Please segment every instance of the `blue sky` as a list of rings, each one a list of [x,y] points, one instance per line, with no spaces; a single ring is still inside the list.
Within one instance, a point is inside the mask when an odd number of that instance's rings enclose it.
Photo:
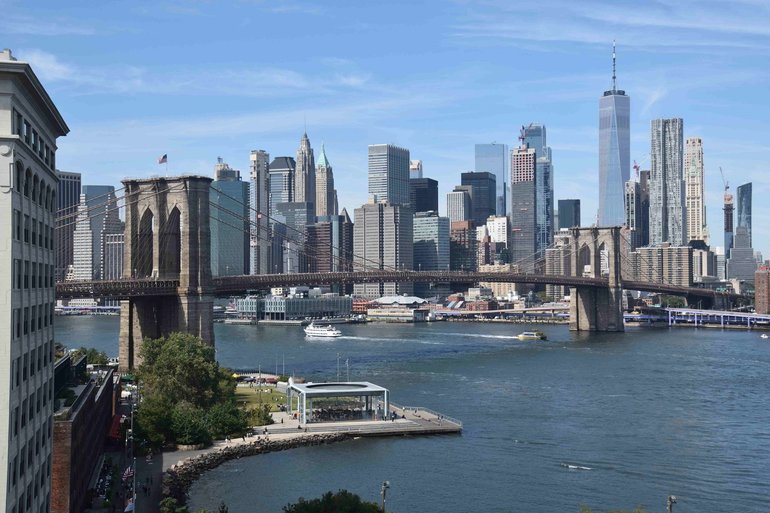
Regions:
[[[306,119],[308,135],[317,153],[323,141],[334,170],[341,205],[352,209],[366,201],[367,144],[388,142],[409,148],[413,159],[423,159],[426,176],[439,180],[442,210],[446,192],[459,182],[460,173],[474,168],[474,143],[496,141],[514,145],[521,124],[545,122],[554,157],[556,198],[581,198],[584,223],[595,218],[598,192],[597,149],[598,98],[610,85],[611,40],[618,43],[618,85],[632,97],[632,158],[648,167],[650,119],[661,117],[684,117],[686,135],[704,138],[708,219],[714,245],[722,245],[722,186],[718,166],[722,166],[732,188],[750,180],[754,185],[754,247],[770,255],[770,238],[767,171],[770,161],[770,5],[767,0],[550,1],[423,1],[353,2],[160,0],[145,2],[29,2],[0,0],[4,14],[0,22],[3,44],[32,65],[70,125],[71,133],[59,141],[58,164],[62,170],[82,172],[85,184],[118,184],[121,178],[164,173],[155,162],[159,154],[169,154],[169,174],[197,173],[211,175],[218,155],[247,175],[249,151],[262,148],[274,156],[295,155]]]

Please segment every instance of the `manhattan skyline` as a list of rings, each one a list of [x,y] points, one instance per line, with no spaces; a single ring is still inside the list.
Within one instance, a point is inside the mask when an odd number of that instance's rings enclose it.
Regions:
[[[751,181],[758,197],[768,192],[762,177],[770,155],[767,100],[762,95],[770,80],[767,73],[770,7],[745,0],[726,13],[716,2],[622,6],[623,17],[611,13],[606,2],[586,7],[551,1],[523,26],[505,3],[449,3],[438,13],[405,3],[341,9],[300,2],[273,5],[245,2],[226,6],[167,2],[91,10],[43,3],[33,8],[11,3],[2,22],[8,48],[31,63],[73,128],[60,145],[58,168],[83,173],[83,184],[117,184],[123,177],[162,174],[166,171],[153,163],[160,154],[169,154],[169,174],[208,174],[220,154],[236,169],[248,170],[250,150],[265,149],[272,157],[293,156],[307,120],[307,133],[317,147],[324,142],[338,182],[340,208],[351,210],[366,202],[368,144],[389,143],[409,149],[411,158],[423,160],[424,175],[439,181],[440,211],[445,214],[445,196],[459,181],[460,173],[474,169],[474,144],[497,142],[515,148],[518,127],[533,122],[547,125],[554,156],[554,199],[581,198],[584,225],[592,224],[597,212],[598,140],[596,99],[611,86],[611,44],[618,41],[618,83],[634,99],[631,110],[631,159],[649,169],[649,122],[655,118],[682,117],[685,121],[684,137],[703,138],[708,222],[712,235],[721,229],[722,185],[717,166],[722,166],[732,187]],[[767,253],[770,229],[759,224],[753,227],[754,248]],[[311,37],[317,26],[350,26],[344,34],[325,31],[322,38]],[[759,219],[770,214],[768,207],[756,201],[753,214]],[[297,27],[291,34],[280,29],[288,22]],[[227,27],[227,37],[219,37],[215,27]],[[546,19],[549,31],[537,28]]]

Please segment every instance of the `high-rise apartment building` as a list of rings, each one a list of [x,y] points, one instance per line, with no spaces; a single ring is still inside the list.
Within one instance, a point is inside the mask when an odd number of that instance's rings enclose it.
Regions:
[[[536,248],[540,255],[553,241],[554,224],[553,213],[553,169],[551,148],[547,144],[547,134],[545,125],[532,122],[529,126],[523,127],[521,136],[523,143],[528,144],[530,148],[535,149],[536,155],[536,233]]]
[[[451,222],[450,227],[450,270],[472,271],[476,270],[477,260],[477,246],[476,233],[474,227],[473,222],[469,220],[461,221]]]
[[[215,167],[215,179],[211,183],[210,199],[211,265],[213,276],[243,275],[249,273],[251,232],[250,227],[249,184],[241,180],[240,171],[231,168],[220,157]]]
[[[368,193],[375,196],[378,203],[384,201],[392,205],[409,205],[409,177],[410,161],[409,150],[388,144],[377,144],[368,146]]]
[[[413,211],[404,205],[393,205],[383,202],[371,202],[354,210],[354,240],[353,263],[354,271],[363,271],[376,269],[391,270],[412,270],[414,242],[413,237]],[[367,284],[354,284],[354,295],[373,299],[388,295],[412,294],[413,288],[412,283],[369,283]]]
[[[755,273],[754,279],[755,293],[755,311],[759,314],[770,314],[770,267],[766,266],[761,266]]]
[[[57,204],[55,238],[56,280],[64,280],[68,269],[73,263],[75,219],[77,215],[77,208],[79,203],[81,191],[81,173],[66,172],[57,170],[56,174],[59,180],[57,187]]]
[[[622,90],[616,89],[615,56],[615,47],[613,42],[613,64],[612,89],[605,91],[599,101],[599,203],[598,226],[618,226],[624,223],[624,185],[630,178],[630,97]]]
[[[314,153],[309,140],[307,133],[304,133],[297,151],[296,167],[294,187],[294,197],[293,201],[300,202],[305,202],[311,204],[311,213],[315,217],[316,207],[316,168],[314,158]]]
[[[269,192],[269,154],[263,150],[252,150],[250,154],[249,210],[250,227],[249,256],[249,273],[254,275],[270,273],[269,265],[270,245],[269,220],[270,213]]]
[[[750,182],[739,186],[736,190],[737,202],[737,212],[736,227],[746,227],[748,236],[748,240],[749,246],[752,246],[752,183]]]
[[[447,194],[447,216],[452,223],[460,221],[471,220],[472,211],[471,196],[472,192],[470,186],[455,186],[454,190]]]
[[[492,143],[488,144],[475,144],[475,172],[488,172],[495,175],[496,183],[496,200],[495,205],[496,211],[496,215],[501,216],[507,215],[509,205],[508,190],[508,161],[509,155],[508,150],[508,146],[504,144]]]
[[[651,141],[650,208],[650,244],[655,245],[668,242],[675,246],[687,245],[687,232],[683,167],[683,121],[680,117],[670,119],[656,119],[651,122]]]
[[[2,244],[0,280],[5,296],[0,312],[1,339],[0,364],[4,377],[0,382],[0,438],[3,442],[0,455],[0,509],[8,513],[48,513],[51,504],[52,434],[54,399],[54,346],[53,315],[55,299],[54,274],[55,269],[54,240],[57,183],[56,164],[57,138],[66,135],[69,130],[61,115],[28,63],[15,60],[9,49],[0,52],[0,144],[0,164],[5,171],[4,193],[0,195],[0,211],[5,222],[0,223],[0,239]]]
[[[471,218],[477,227],[486,224],[486,219],[490,216],[494,216],[496,212],[496,178],[494,174],[489,172],[465,172],[461,174],[461,182],[462,186],[470,187],[471,205]]]
[[[330,216],[337,215],[335,208],[335,187],[332,167],[327,158],[324,145],[322,145],[322,151],[316,166],[316,175],[315,179],[316,191],[315,210],[316,216]]]
[[[700,240],[708,243],[708,231],[706,225],[704,162],[703,155],[702,139],[698,137],[692,137],[687,139],[685,143],[684,168],[686,193],[685,194],[687,223],[687,240]]]
[[[410,163],[410,176],[409,174],[410,179],[423,179],[423,165],[421,160],[411,160]]]
[[[537,209],[536,200],[536,151],[525,143],[511,151],[511,209],[510,213],[511,223],[511,258],[513,263],[526,260],[534,257],[536,252]]]
[[[450,263],[450,222],[448,217],[439,217],[436,212],[415,213],[413,228],[414,253],[413,260],[414,271],[435,271],[448,270]],[[449,292],[449,284],[415,283],[413,292],[419,297],[446,296]]]
[[[566,199],[564,200],[558,200],[558,217],[559,221],[558,226],[559,230],[567,228],[579,227],[581,225],[580,212],[580,199]]]
[[[410,204],[412,209],[416,212],[424,212],[433,211],[438,212],[439,208],[438,203],[438,182],[430,178],[410,178],[409,182],[410,196]]]
[[[641,203],[641,192],[639,182],[631,180],[625,183],[625,195],[624,199],[625,213],[625,218],[624,225],[629,229],[631,250],[641,246],[639,230],[642,222],[641,218],[642,214]]]
[[[657,246],[641,247],[629,254],[635,280],[640,281],[685,287],[690,287],[693,283],[693,249],[689,246],[674,246],[668,243],[663,243]]]

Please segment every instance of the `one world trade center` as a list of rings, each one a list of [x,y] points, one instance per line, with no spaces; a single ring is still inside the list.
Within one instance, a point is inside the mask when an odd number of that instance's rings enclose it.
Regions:
[[[630,97],[626,95],[625,91],[616,89],[615,58],[615,46],[613,41],[613,64],[612,89],[604,92],[599,102],[599,197],[598,226],[620,226],[624,224],[624,185],[630,178]]]

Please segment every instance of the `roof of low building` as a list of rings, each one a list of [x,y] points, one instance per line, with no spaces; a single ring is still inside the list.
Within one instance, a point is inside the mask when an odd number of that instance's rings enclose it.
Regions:
[[[396,304],[403,305],[422,304],[427,302],[426,300],[415,296],[385,296],[375,300],[378,304]]]

